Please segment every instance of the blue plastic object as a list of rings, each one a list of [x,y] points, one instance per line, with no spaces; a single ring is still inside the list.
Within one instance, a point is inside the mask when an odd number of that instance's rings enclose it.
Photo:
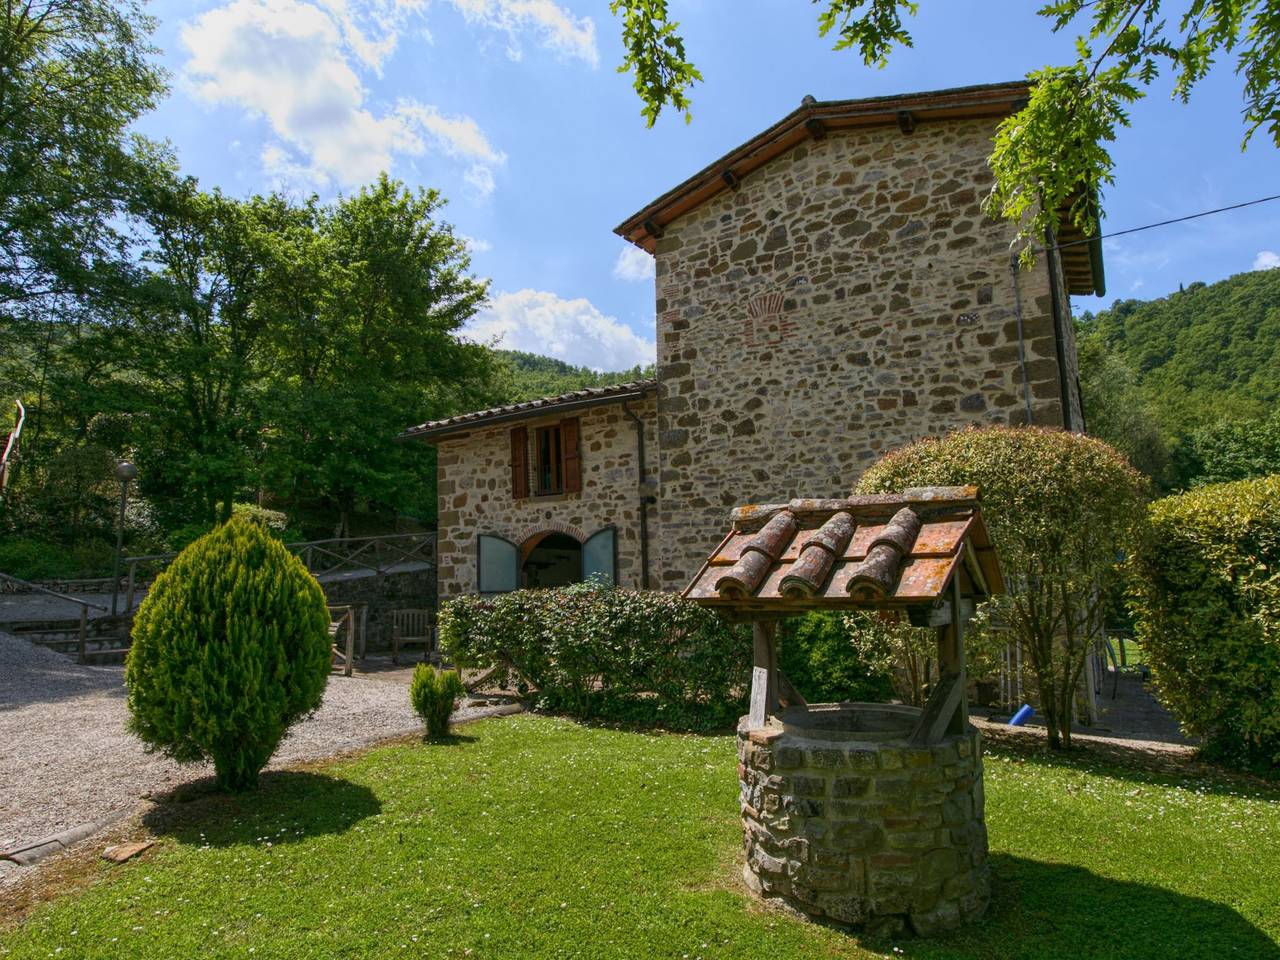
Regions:
[[[1008,725],[1013,726],[1022,726],[1034,715],[1035,711],[1030,705],[1024,704],[1018,710],[1008,721]]]

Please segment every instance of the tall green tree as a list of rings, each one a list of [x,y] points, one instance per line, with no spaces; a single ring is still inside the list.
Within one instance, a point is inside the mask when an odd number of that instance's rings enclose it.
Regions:
[[[133,0],[6,0],[0,4],[0,306],[7,314],[49,298],[83,292],[97,273],[110,272],[123,255],[119,221],[136,185],[140,169],[129,124],[153,107],[165,88],[163,74],[150,62],[152,21]]]
[[[1049,0],[1039,11],[1054,32],[1078,30],[1075,63],[1033,71],[1027,78],[1035,82],[1027,105],[1000,125],[990,163],[996,180],[987,201],[988,211],[1017,223],[1024,259],[1031,260],[1047,233],[1058,230],[1061,210],[1068,207],[1070,219],[1088,234],[1096,229],[1097,208],[1092,199],[1113,182],[1113,160],[1106,146],[1129,121],[1128,110],[1166,69],[1173,76],[1175,97],[1187,102],[1196,86],[1220,60],[1231,62],[1243,86],[1243,138],[1246,145],[1260,127],[1280,146],[1280,5],[1273,0],[1184,0],[1176,5],[1155,0]],[[621,17],[625,57],[619,72],[631,72],[647,123],[652,126],[665,105],[690,116],[689,88],[703,78],[687,56],[678,23],[670,18],[666,0],[611,0],[611,12]],[[883,67],[895,47],[913,45],[903,17],[916,15],[920,4],[911,0],[817,0],[819,35],[836,37],[835,50],[854,50],[865,65]]]
[[[1090,338],[1079,342],[1080,385],[1087,433],[1110,444],[1122,453],[1134,467],[1156,482],[1164,482],[1169,465],[1169,452],[1155,415],[1139,389],[1134,374],[1121,357],[1108,351],[1100,339]]]
[[[306,221],[311,212],[275,195],[241,201],[200,190],[192,178],[161,177],[143,199],[139,212],[147,232],[142,261],[145,272],[136,301],[128,307],[128,346],[134,362],[128,380],[136,392],[132,410],[140,416],[136,436],[144,489],[180,507],[187,516],[208,522],[228,519],[236,496],[254,487],[261,445],[261,402],[267,371],[267,349],[280,318],[272,309],[269,267],[280,259],[280,238]]]
[[[486,284],[471,276],[465,244],[439,216],[445,202],[435,190],[412,191],[384,175],[373,185],[316,212],[315,232],[276,249],[286,254],[269,272],[268,310],[286,319],[276,330],[266,434],[267,466],[273,488],[288,487],[292,500],[323,499],[338,512],[337,536],[348,534],[351,515],[360,504],[373,503],[390,510],[433,511],[431,448],[397,442],[397,437],[409,424],[496,399],[492,351],[458,339],[460,330],[486,297]]]

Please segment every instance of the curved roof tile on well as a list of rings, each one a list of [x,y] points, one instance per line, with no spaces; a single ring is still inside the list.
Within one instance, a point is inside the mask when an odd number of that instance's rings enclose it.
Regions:
[[[407,429],[401,434],[401,438],[420,438],[441,437],[471,427],[518,419],[563,409],[567,411],[625,399],[657,390],[656,379],[648,378],[617,384],[585,388],[556,396],[540,398],[456,415],[452,417],[427,422]]]

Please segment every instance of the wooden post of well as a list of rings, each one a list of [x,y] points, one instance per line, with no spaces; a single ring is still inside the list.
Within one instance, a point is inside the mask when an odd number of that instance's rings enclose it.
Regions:
[[[750,707],[750,724],[754,729],[766,725],[770,715],[776,712],[778,705],[778,693],[776,647],[776,620],[753,622],[753,668]]]
[[[958,570],[952,582],[952,595],[950,599],[951,612],[950,623],[940,629],[938,641],[939,676],[955,675],[960,692],[958,706],[947,728],[947,733],[962,733],[967,725],[967,678],[965,674],[964,648],[963,643],[964,627],[961,594],[961,577]]]

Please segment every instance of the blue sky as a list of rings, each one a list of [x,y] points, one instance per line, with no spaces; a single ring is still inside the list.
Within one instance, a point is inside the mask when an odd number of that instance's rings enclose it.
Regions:
[[[931,0],[911,24],[917,46],[896,52],[886,70],[869,69],[815,34],[816,7],[798,0],[670,0],[705,82],[693,90],[693,123],[665,114],[653,130],[645,127],[630,78],[614,71],[622,56],[618,27],[601,0],[151,0],[172,92],[159,109],[138,124],[143,133],[172,141],[185,171],[236,196],[279,188],[298,195],[353,192],[384,169],[408,183],[437,188],[450,200],[446,215],[473,244],[473,269],[492,280],[490,305],[470,328],[473,335],[598,368],[622,368],[653,358],[652,264],[612,234],[612,227],[638,208],[790,111],[809,93],[821,99],[871,96],[1020,78],[1030,69],[1071,59],[1072,36],[1051,34],[1031,3],[1008,0]],[[1276,149],[1262,133],[1241,153],[1240,86],[1227,66],[1205,81],[1188,107],[1171,102],[1164,84],[1133,111],[1134,126],[1114,146],[1118,180],[1106,198],[1106,230],[1117,230],[1279,192]],[[1160,296],[1196,279],[1210,281],[1259,267],[1280,265],[1279,202],[1106,242],[1108,298],[1074,298],[1074,310],[1096,309],[1116,298]]]

